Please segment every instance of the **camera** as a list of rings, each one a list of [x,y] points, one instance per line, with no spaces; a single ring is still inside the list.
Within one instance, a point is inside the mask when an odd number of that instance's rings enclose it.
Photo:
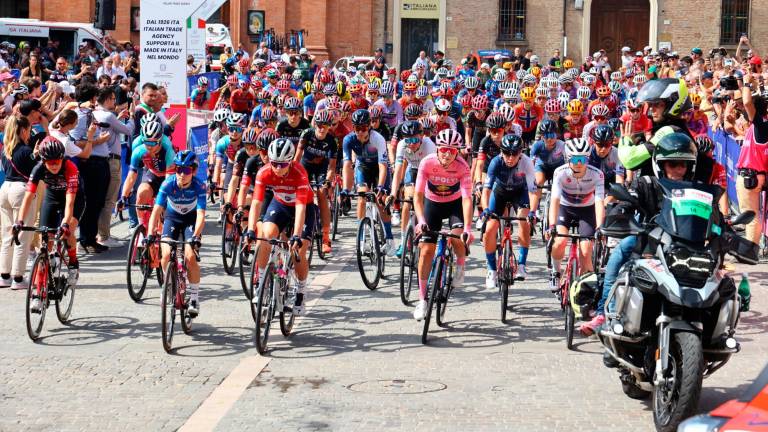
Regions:
[[[714,96],[712,99],[712,103],[715,104],[721,104],[729,102],[732,98],[728,95],[724,95],[722,96]]]
[[[727,77],[722,77],[720,80],[720,87],[725,90],[729,90],[734,91],[739,89],[737,79],[733,76],[725,76]]]

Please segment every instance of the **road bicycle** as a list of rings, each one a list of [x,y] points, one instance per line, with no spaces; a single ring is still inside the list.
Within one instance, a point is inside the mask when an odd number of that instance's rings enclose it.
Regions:
[[[38,339],[42,330],[47,309],[52,301],[54,301],[57,318],[63,325],[68,322],[73,308],[75,292],[75,286],[70,286],[67,279],[68,273],[68,246],[66,240],[62,238],[60,230],[56,228],[38,227],[22,227],[20,231],[14,231],[13,240],[17,247],[21,244],[18,237],[21,231],[29,231],[41,234],[41,246],[30,272],[30,280],[27,291],[26,305],[26,326],[28,335],[33,342]],[[32,306],[35,299],[39,299],[39,310],[33,310]],[[53,248],[49,249],[50,236],[56,234],[53,241]]]
[[[488,217],[499,220],[497,239],[497,285],[500,294],[501,308],[501,321],[505,324],[508,310],[508,305],[509,289],[514,283],[518,268],[518,261],[514,251],[513,230],[514,222],[527,221],[527,218],[511,216],[505,217],[492,214]],[[504,214],[515,210],[513,205],[507,204]]]
[[[239,253],[238,252],[243,233],[242,224],[237,222],[234,217],[235,211],[230,203],[226,203],[222,212],[223,226],[221,237],[221,255],[224,270],[226,274],[231,275],[234,273]]]
[[[178,251],[179,247],[191,243],[187,240],[181,241],[163,239],[158,242],[171,246],[171,253],[169,263],[165,273],[163,291],[161,298],[162,343],[165,351],[170,353],[172,349],[172,342],[175,326],[175,319],[178,312],[183,332],[187,334],[191,334],[193,318],[187,312],[190,298],[187,289],[188,283],[185,257],[182,251],[180,260]],[[194,249],[195,259],[200,262],[199,252]]]
[[[593,240],[593,237],[583,236],[579,235],[576,231],[579,227],[571,227],[570,233],[566,234],[553,233],[550,238],[547,244],[547,267],[550,272],[550,282],[551,286],[555,287],[554,291],[557,297],[565,317],[564,329],[566,334],[566,344],[568,349],[573,349],[573,339],[575,323],[575,313],[571,303],[570,290],[573,284],[578,278],[580,274],[579,255],[579,242],[583,240]],[[551,253],[555,237],[565,237],[571,240],[568,247],[567,264],[564,273],[560,276],[553,270]]]
[[[135,302],[141,302],[149,278],[151,277],[154,269],[156,280],[161,288],[163,285],[163,277],[162,270],[157,262],[153,262],[151,251],[144,244],[144,240],[147,235],[147,230],[146,221],[140,219],[139,225],[135,227],[129,245],[126,261],[126,279],[128,292],[131,299]],[[126,207],[133,207],[140,211],[151,211],[154,206],[147,204],[142,205],[130,204],[125,204]],[[159,256],[159,245],[150,245],[150,248],[155,248],[155,256]]]
[[[253,261],[257,255],[257,251],[252,251],[250,246],[244,240],[244,232],[241,227],[239,237],[239,241],[237,246],[237,250],[239,255],[238,264],[239,276],[242,290],[249,301],[251,297],[249,278],[254,276],[248,273],[251,269]],[[236,226],[238,227],[247,226],[248,217],[238,211],[234,217]]]
[[[543,203],[543,211],[541,219],[539,221],[539,229],[541,236],[542,242],[546,244],[547,243],[546,234],[549,229],[549,216],[551,196],[551,184],[547,182],[547,184],[537,187],[542,190],[542,197],[540,201]],[[538,209],[531,209],[531,211],[535,211]]]
[[[411,210],[407,227],[402,246],[402,252],[400,258],[400,295],[402,303],[408,307],[411,303],[410,296],[413,286],[417,284],[418,277],[417,274],[419,250],[417,238],[415,234],[416,218],[412,199],[397,199],[402,204],[411,204]]]
[[[365,199],[365,216],[359,221],[356,245],[356,253],[358,268],[362,279],[367,288],[371,290],[376,290],[379,282],[384,273],[386,252],[384,252],[385,238],[382,220],[377,203],[378,196],[375,192],[358,192],[358,199]]]
[[[257,350],[260,354],[266,353],[271,323],[274,318],[276,312],[278,313],[281,332],[285,338],[289,336],[294,324],[295,318],[292,307],[296,298],[296,278],[294,268],[295,263],[299,260],[298,256],[289,250],[289,243],[285,240],[261,238],[255,240],[262,241],[262,248],[267,244],[271,245],[270,255],[266,268],[257,281],[252,278],[250,286],[252,297],[250,305],[255,324],[255,338]]]
[[[431,289],[427,297],[428,306],[424,320],[421,340],[423,345],[428,343],[428,332],[431,320],[432,310],[436,308],[436,313],[435,320],[438,326],[445,327],[445,323],[444,319],[447,308],[447,304],[453,289],[453,280],[455,255],[451,244],[447,239],[461,239],[461,235],[456,235],[448,231],[426,231],[421,234],[438,235],[435,255],[432,261],[432,266],[429,278],[428,278]],[[469,246],[465,244],[467,255],[469,255]]]

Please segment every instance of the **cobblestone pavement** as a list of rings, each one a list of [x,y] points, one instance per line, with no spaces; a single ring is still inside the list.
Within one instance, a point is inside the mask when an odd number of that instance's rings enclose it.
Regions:
[[[124,285],[125,247],[85,259],[70,325],[60,325],[51,309],[39,343],[31,343],[25,332],[23,292],[0,289],[0,431],[35,430],[69,431],[112,430],[205,430],[214,425],[216,430],[514,430],[652,430],[653,422],[648,403],[624,397],[615,371],[603,368],[597,340],[577,338],[575,352],[565,348],[560,309],[544,283],[544,247],[536,241],[530,253],[529,280],[513,286],[508,325],[500,323],[497,294],[484,288],[484,268],[477,245],[469,262],[465,286],[453,296],[446,315],[448,328],[432,327],[429,347],[420,343],[421,326],[412,319],[412,309],[400,303],[394,261],[387,268],[388,277],[373,293],[363,286],[353,258],[353,219],[344,219],[342,239],[327,267],[315,257],[309,309],[287,340],[274,328],[267,359],[260,359],[254,347],[253,323],[237,277],[224,275],[218,254],[219,228],[209,221],[204,242],[201,316],[195,321],[193,335],[176,334],[172,356],[163,351],[160,339],[159,289],[151,281],[146,301],[136,304],[129,299]],[[739,394],[768,360],[768,337],[764,315],[768,309],[765,293],[767,268],[750,268],[754,297],[751,311],[743,315],[739,335],[744,350],[705,383],[699,410],[706,411]],[[127,236],[124,224],[117,227],[118,235]]]

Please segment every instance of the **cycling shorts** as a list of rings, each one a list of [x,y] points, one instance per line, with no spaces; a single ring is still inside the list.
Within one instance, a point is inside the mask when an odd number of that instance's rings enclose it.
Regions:
[[[148,183],[152,189],[153,193],[153,197],[157,196],[160,187],[167,177],[163,176],[159,176],[153,173],[148,170],[145,170],[142,177],[142,183]]]
[[[556,225],[560,226],[564,226],[569,229],[572,227],[578,227],[578,232],[580,236],[589,237],[593,237],[596,229],[596,223],[595,206],[576,207],[560,205],[558,212]]]
[[[41,227],[56,228],[60,226],[63,218],[66,205],[64,201],[53,198],[50,194],[46,193],[43,199],[40,211],[39,226]],[[79,221],[82,219],[85,207],[85,198],[82,189],[79,189],[75,197],[73,212],[73,217]]]
[[[327,173],[329,164],[327,162],[320,164],[311,164],[307,163],[303,165],[307,173],[309,181],[322,185],[327,179]]]
[[[193,211],[183,215],[178,215],[174,217],[168,217],[164,218],[161,238],[178,241],[183,232],[183,239],[188,240],[193,236],[197,217],[197,211]]]
[[[415,185],[416,180],[418,172],[418,168],[410,168],[410,167],[406,169],[404,177],[403,184],[406,186],[411,186]]]
[[[464,224],[462,198],[442,203],[434,202],[426,198],[424,200],[424,215],[425,221],[428,226],[430,231],[440,231],[443,226],[443,220],[448,219],[448,225],[451,229],[458,228],[464,228]],[[420,240],[425,243],[437,243],[437,236],[433,234],[424,234]]]
[[[277,225],[279,232],[288,229],[289,236],[292,234],[295,214],[295,207],[285,205],[278,201],[273,199],[269,205],[265,215],[263,217],[263,222],[269,222]],[[318,218],[317,215],[318,209],[316,205],[312,203],[307,205],[304,225],[300,236],[305,239],[312,240],[313,238]]]
[[[517,191],[492,190],[489,198],[488,207],[492,213],[502,216],[507,204],[511,204],[515,212],[521,209],[526,209],[530,208],[529,193],[524,189]]]
[[[360,164],[355,167],[355,185],[359,187],[365,187],[369,185],[373,187],[380,186],[388,188],[391,182],[391,174],[388,172],[384,185],[378,185],[379,173],[379,164],[364,165],[366,164]]]
[[[267,188],[265,191],[265,195],[262,204],[258,221],[264,221],[264,216],[266,213],[269,206],[273,200],[274,194],[272,189]]]
[[[534,167],[534,171],[538,173],[539,172],[544,173],[546,180],[552,180],[553,178],[554,172],[557,167],[552,167],[542,162],[537,160],[537,161]]]

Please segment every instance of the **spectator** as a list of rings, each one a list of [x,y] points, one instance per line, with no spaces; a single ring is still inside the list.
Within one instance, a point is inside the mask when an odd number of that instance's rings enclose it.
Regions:
[[[470,49],[470,50],[465,58],[467,61],[468,66],[474,71],[477,71],[479,66],[478,62],[478,58],[475,54],[473,50]]]
[[[135,53],[131,53],[125,62],[126,66],[125,67],[125,74],[127,77],[132,79],[136,82],[140,81],[140,71],[139,62],[137,58]]]
[[[99,67],[96,73],[96,79],[99,79],[102,75],[106,75],[110,77],[115,75],[119,75],[122,77],[126,77],[126,73],[120,65],[115,65],[115,59],[111,56],[103,59],[103,66]]]
[[[188,76],[192,75],[196,75],[200,73],[201,73],[202,70],[204,65],[203,64],[199,64],[195,65],[194,60],[195,60],[193,56],[188,54],[187,59],[187,63],[186,68],[187,74]]]
[[[621,56],[622,67],[627,70],[630,69],[634,60],[634,57],[632,56],[630,47],[624,46],[621,50],[622,55]]]
[[[562,60],[560,55],[560,51],[559,49],[555,49],[553,53],[553,55],[550,59],[548,63],[551,69],[560,72],[562,71]]]
[[[223,53],[219,56],[219,60],[222,65],[227,62],[228,59],[233,56],[232,49],[231,47],[226,47]]]
[[[427,57],[425,51],[420,51],[419,56],[414,63],[411,70],[418,72],[419,68],[423,69],[425,74],[424,78],[427,78],[426,72],[430,67],[430,61]]]
[[[376,71],[381,75],[378,76],[383,76],[386,69],[386,59],[382,48],[377,48],[374,54],[373,59],[366,63],[365,68]]]
[[[268,63],[274,59],[274,54],[272,50],[268,48],[265,42],[262,42],[259,47],[254,54],[254,58],[259,58],[264,60]]]
[[[33,167],[36,163],[33,154],[33,148],[28,145],[31,133],[31,125],[25,117],[10,116],[6,122],[4,133],[3,161],[2,165],[5,176],[5,180],[0,189],[0,229],[2,241],[0,248],[0,288],[7,287],[14,289],[26,289],[28,284],[23,277],[26,272],[26,264],[33,233],[27,231],[19,235],[21,245],[15,245],[11,231],[12,225],[19,220],[19,210],[26,191],[26,185]],[[35,212],[27,212],[23,219],[24,225],[33,225],[35,217]]]
[[[70,78],[69,67],[67,60],[63,56],[56,59],[55,65],[55,69],[50,74],[49,80],[57,83],[61,82],[66,81]]]
[[[315,56],[309,54],[307,48],[301,48],[299,51],[299,56],[296,62],[296,66],[299,71],[301,71],[301,81],[312,81],[312,74],[311,72],[314,65]]]
[[[92,151],[92,141],[85,140],[77,142],[71,137],[70,132],[77,124],[78,116],[75,111],[65,108],[53,122],[49,130],[49,134],[57,139],[65,145],[65,157],[79,165],[79,158],[87,159],[90,155]]]
[[[21,70],[20,81],[31,78],[43,82],[47,81],[48,76],[51,71],[45,68],[41,65],[39,56],[35,54],[31,54],[29,57],[29,65]]]
[[[527,71],[531,66],[531,59],[533,55],[533,53],[532,49],[528,48],[525,51],[524,55],[520,62],[520,68]]]

